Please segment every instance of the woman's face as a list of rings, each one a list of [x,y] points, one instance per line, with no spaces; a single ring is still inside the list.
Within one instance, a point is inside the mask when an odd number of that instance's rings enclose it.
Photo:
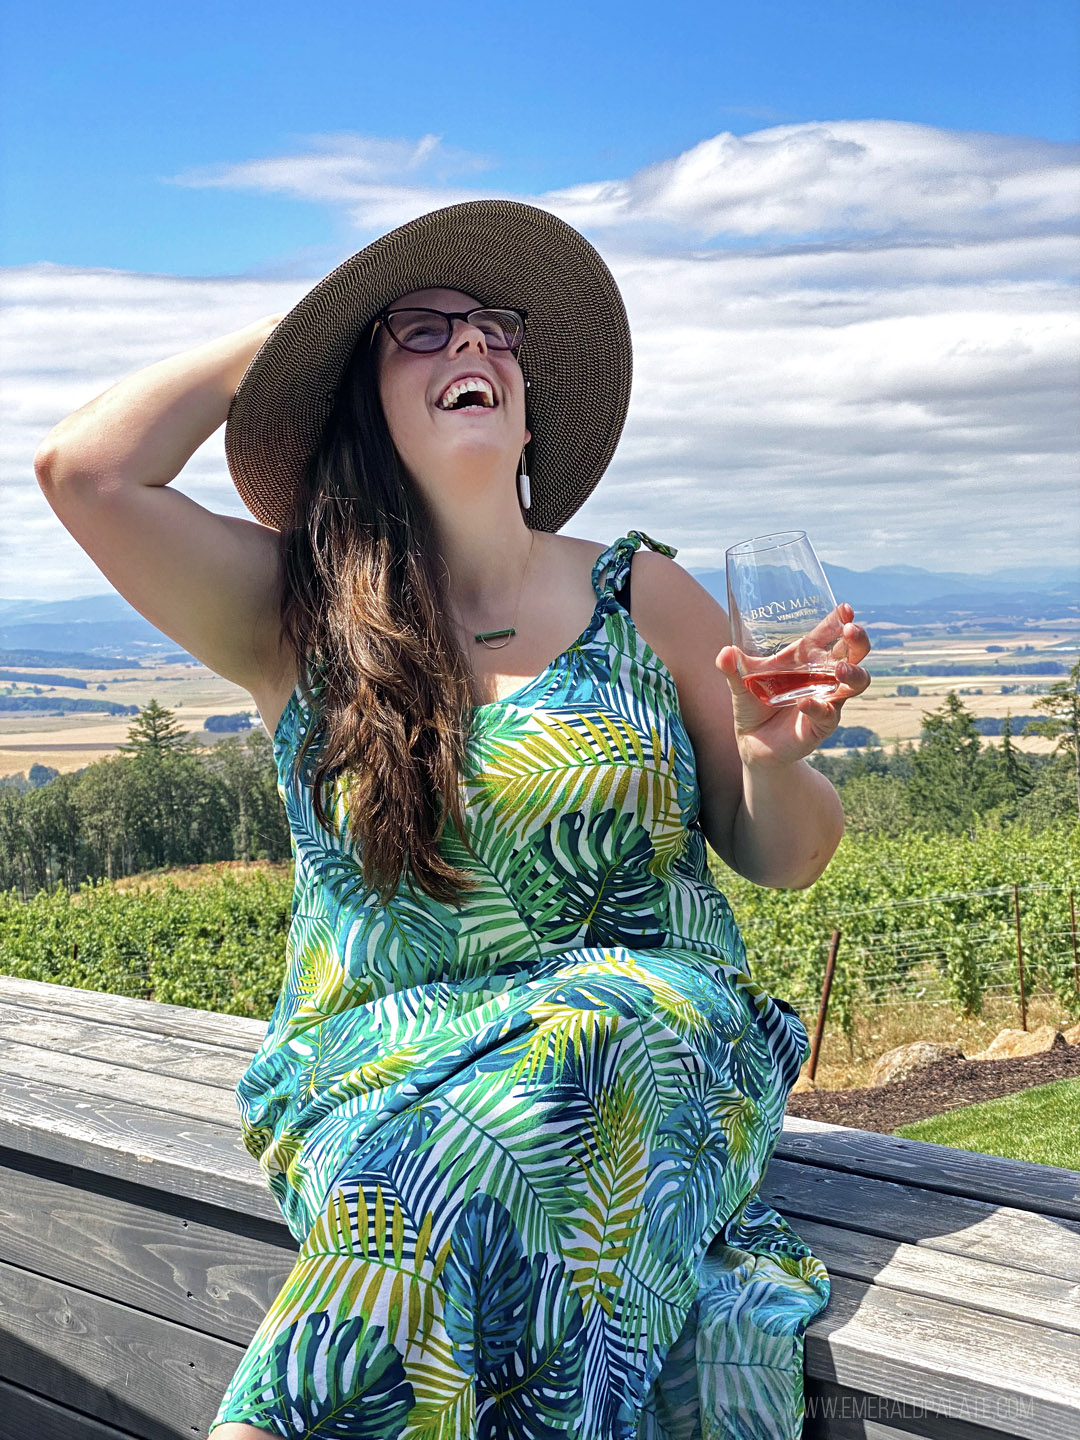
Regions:
[[[400,347],[382,325],[377,332],[379,390],[389,430],[399,455],[410,474],[434,495],[457,477],[475,483],[514,475],[523,446],[531,437],[525,423],[524,381],[518,362],[510,351],[490,348],[482,331],[457,319],[447,347],[432,353],[413,353]],[[468,312],[481,304],[475,297],[455,290],[436,288],[409,292],[398,299],[391,308],[427,307],[449,312]],[[439,403],[452,381],[474,374],[489,382],[495,403],[492,408],[445,409]]]

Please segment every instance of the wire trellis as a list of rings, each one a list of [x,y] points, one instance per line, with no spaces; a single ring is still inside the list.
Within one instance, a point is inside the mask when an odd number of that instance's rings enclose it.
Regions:
[[[986,1000],[1019,1002],[1021,1028],[1027,1029],[1027,1001],[1047,998],[1080,1012],[1080,948],[1076,931],[1074,886],[1032,881],[902,898],[872,906],[847,906],[830,913],[831,937],[823,934],[816,955],[829,951],[820,995],[813,995],[794,976],[784,987],[787,1001],[805,1012],[817,1003],[818,1019],[811,1049],[809,1076],[813,1077],[835,974],[842,1025],[850,1033],[854,1014],[901,1006],[977,1014]],[[1024,940],[1022,898],[1066,896],[1068,923],[1050,923],[1043,903],[1037,930]],[[806,945],[769,946],[769,960],[782,971],[807,965]],[[941,907],[934,923],[882,929],[885,914],[929,917],[927,907]],[[846,957],[848,964],[835,965],[846,923],[854,917],[875,916],[876,928],[868,933],[849,924]],[[960,918],[960,906],[972,902],[1002,902],[1000,913]]]

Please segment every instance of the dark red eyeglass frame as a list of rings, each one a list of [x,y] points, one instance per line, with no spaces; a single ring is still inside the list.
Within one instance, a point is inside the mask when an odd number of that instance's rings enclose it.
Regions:
[[[527,311],[511,307],[479,306],[468,312],[443,312],[432,307],[410,306],[397,311],[388,307],[376,316],[372,332],[372,341],[380,323],[385,325],[395,343],[410,353],[420,353],[433,354],[444,348],[451,342],[453,335],[453,321],[460,318],[468,323],[474,314],[494,311],[502,311],[517,316],[521,323],[522,335],[516,346],[495,346],[516,355],[524,342],[527,320]],[[413,313],[417,312],[436,315],[447,321],[447,335],[442,344],[433,348],[415,348],[405,344],[397,337],[389,323],[389,318],[393,313]]]

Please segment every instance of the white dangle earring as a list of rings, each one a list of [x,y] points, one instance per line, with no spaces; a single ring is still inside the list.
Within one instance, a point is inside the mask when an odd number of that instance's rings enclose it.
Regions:
[[[525,452],[523,447],[521,458],[521,466],[518,481],[519,499],[523,509],[528,510],[531,506],[531,499],[530,476],[526,473],[525,460]]]

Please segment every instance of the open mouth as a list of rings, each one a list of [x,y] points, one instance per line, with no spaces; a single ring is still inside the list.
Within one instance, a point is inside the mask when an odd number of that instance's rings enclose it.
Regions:
[[[496,402],[493,390],[489,382],[481,376],[465,376],[451,383],[443,393],[438,402],[438,408],[445,410],[478,412],[496,408]]]

